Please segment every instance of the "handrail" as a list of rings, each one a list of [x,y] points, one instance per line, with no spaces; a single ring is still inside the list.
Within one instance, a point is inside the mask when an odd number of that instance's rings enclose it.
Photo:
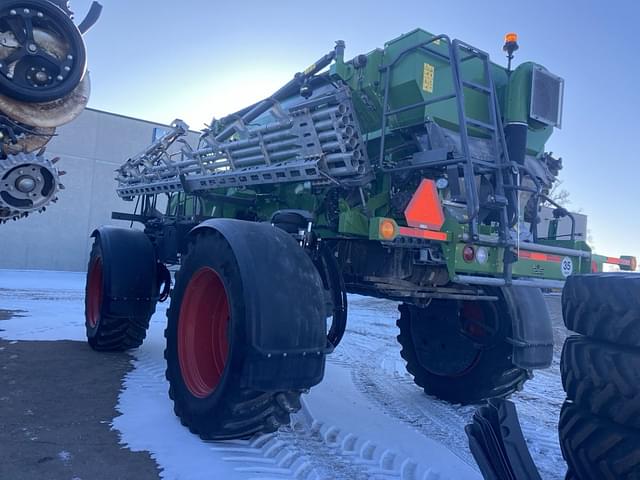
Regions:
[[[460,127],[463,155],[466,160],[464,180],[467,197],[467,218],[461,222],[475,225],[474,220],[479,216],[479,201],[476,188],[474,184],[475,180],[474,162],[470,155],[468,144],[467,128],[464,111],[464,99],[462,91],[462,82],[458,70],[457,56],[455,50],[457,44],[446,35],[442,34],[431,38],[427,41],[411,46],[400,52],[396,58],[388,64],[382,66],[378,69],[385,74],[385,81],[382,120],[380,138],[380,153],[379,157],[380,169],[384,172],[393,170],[384,167],[384,161],[386,142],[387,118],[393,115],[455,98],[457,102],[458,119]],[[448,60],[452,66],[452,74],[455,92],[424,101],[390,110],[388,106],[392,67],[409,53],[423,48],[423,50]],[[448,57],[427,47],[441,39],[448,44],[449,53]]]

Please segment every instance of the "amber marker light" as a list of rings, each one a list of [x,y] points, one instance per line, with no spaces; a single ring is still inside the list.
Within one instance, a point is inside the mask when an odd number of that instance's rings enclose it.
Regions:
[[[387,219],[383,219],[379,225],[379,233],[381,238],[385,240],[393,240],[396,235],[396,227],[395,223],[391,220]]]

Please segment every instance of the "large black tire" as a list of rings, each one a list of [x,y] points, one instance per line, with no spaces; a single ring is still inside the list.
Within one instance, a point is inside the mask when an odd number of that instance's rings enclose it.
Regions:
[[[140,277],[136,276],[115,278],[105,272],[115,269],[113,263],[127,257],[126,252],[118,251],[118,258],[106,256],[101,243],[101,236],[96,236],[89,259],[85,295],[85,324],[87,340],[90,346],[96,351],[122,351],[139,347],[144,341],[151,317],[155,311],[157,298],[152,297],[157,288],[155,284],[156,274],[155,258],[151,258],[144,265],[149,270]],[[146,300],[136,302],[134,290],[139,289],[136,278],[151,278]],[[109,294],[115,289],[133,292],[128,297],[114,298]],[[132,263],[133,268],[141,260],[138,256]],[[131,290],[126,287],[129,283]],[[131,254],[135,257],[135,251]]]
[[[170,385],[169,394],[174,402],[174,412],[189,430],[204,439],[215,440],[246,437],[259,432],[274,432],[279,426],[290,423],[290,414],[300,408],[300,391],[269,392],[257,391],[243,385],[242,370],[247,353],[248,333],[245,329],[245,309],[241,274],[232,248],[222,235],[215,231],[207,229],[195,236],[176,276],[176,281],[167,315],[168,325],[165,334],[167,341],[165,356],[167,363],[166,377]]]
[[[594,274],[576,275],[569,277],[563,290],[562,299],[562,307],[565,324],[568,329],[592,338],[623,345],[640,346],[640,275],[631,273],[610,273],[606,274]]]
[[[624,426],[640,429],[640,350],[627,347],[620,347],[579,336],[567,337],[562,353],[561,366],[562,382],[568,399],[597,415]]]
[[[492,302],[467,302],[472,304],[470,313],[465,314],[464,306],[460,311],[460,318],[451,314],[461,308],[458,301],[433,299],[427,309],[405,304],[399,306],[401,316],[397,322],[400,332],[397,338],[402,347],[401,355],[407,364],[407,370],[414,378],[415,383],[424,389],[425,393],[453,403],[471,404],[495,397],[505,397],[521,388],[530,375],[527,370],[516,367],[512,362],[513,346],[505,340],[511,335],[511,322],[504,301]],[[482,338],[478,331],[473,331],[472,312],[480,310],[498,321],[488,338]]]
[[[562,407],[559,424],[559,434],[562,453],[571,471],[581,480],[640,480],[640,431],[624,427],[592,414],[588,411],[567,400]]]

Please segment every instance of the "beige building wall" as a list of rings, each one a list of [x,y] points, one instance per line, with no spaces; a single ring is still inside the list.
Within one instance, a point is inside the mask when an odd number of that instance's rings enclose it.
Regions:
[[[116,195],[115,169],[131,156],[141,151],[151,143],[155,128],[165,129],[166,125],[130,118],[87,108],[74,122],[58,129],[58,135],[48,144],[47,153],[50,158],[59,156],[58,168],[67,172],[61,181],[67,188],[59,193],[59,202],[50,205],[44,213],[31,214],[28,218],[0,225],[0,269],[33,269],[79,271],[86,270],[91,243],[89,235],[96,227],[106,224],[129,226],[129,222],[111,220],[111,211],[132,212],[136,202],[125,202]],[[198,141],[195,132],[189,140]]]

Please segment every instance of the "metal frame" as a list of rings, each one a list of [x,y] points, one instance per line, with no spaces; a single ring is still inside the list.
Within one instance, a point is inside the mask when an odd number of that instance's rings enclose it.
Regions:
[[[469,235],[464,241],[501,247],[505,249],[503,278],[479,277],[464,275],[453,277],[456,282],[481,285],[500,285],[557,286],[563,282],[532,279],[512,279],[512,265],[516,260],[511,248],[517,246],[510,236],[513,212],[517,209],[517,191],[530,191],[537,200],[544,198],[540,184],[534,176],[535,189],[516,185],[514,179],[518,169],[528,173],[526,167],[510,162],[488,54],[467,44],[443,34],[402,50],[393,61],[379,68],[384,77],[384,97],[381,124],[379,169],[384,172],[431,167],[445,168],[458,179],[458,169],[462,168],[464,177],[466,216],[461,222],[469,225]],[[176,121],[175,128],[140,155],[129,160],[120,170],[118,193],[121,197],[177,192],[194,193],[229,187],[308,181],[358,186],[371,180],[372,169],[363,146],[348,87],[335,85],[288,109],[279,102],[294,93],[317,72],[342,55],[340,43],[334,50],[267,99],[213,124],[203,135],[199,149],[184,148],[177,154],[169,154],[167,148],[187,132],[185,126]],[[413,165],[388,168],[384,166],[388,120],[391,116],[448,100],[455,100],[458,114],[461,155],[449,159],[448,152],[418,151]],[[389,105],[389,93],[394,66],[410,53],[420,49],[451,64],[454,92],[393,109]],[[498,238],[483,239],[479,232],[478,218],[481,204],[475,175],[488,173],[495,176],[495,195],[482,205],[500,212]],[[486,96],[489,122],[467,117],[464,97],[466,87]],[[471,153],[469,128],[487,132],[494,154],[491,160],[474,158]],[[483,84],[463,79],[460,64],[473,59],[482,62],[484,79]],[[549,253],[568,254],[583,257],[583,252],[528,243],[523,249],[535,251],[540,247]],[[270,111],[275,121],[264,126],[247,128],[248,124]],[[429,46],[440,40],[447,42],[448,55],[435,50]],[[324,86],[329,86],[321,77],[312,77]],[[572,220],[572,240],[574,240],[575,219],[569,214]],[[532,230],[537,241],[535,221]]]
[[[204,132],[199,149],[183,148],[180,152],[169,154],[168,149],[188,132],[188,126],[177,120],[172,124],[173,129],[140,154],[128,160],[118,171],[118,194],[125,198],[141,195],[184,190],[189,193],[218,188],[305,181],[328,182],[357,186],[370,182],[372,172],[348,88],[331,86],[313,98],[286,110],[271,97],[268,108],[254,108],[233,122],[233,132],[228,128],[216,135],[212,128]],[[276,121],[263,126],[249,129],[245,125],[258,112],[265,113],[271,110]]]
[[[477,219],[480,209],[480,201],[475,176],[484,168],[494,173],[496,182],[495,197],[504,199],[503,205],[499,205],[500,219],[499,239],[490,241],[491,245],[505,247],[504,279],[483,277],[457,276],[461,283],[484,285],[516,285],[537,286],[543,288],[557,288],[564,283],[559,281],[512,279],[512,260],[508,250],[515,245],[508,234],[511,226],[507,209],[510,202],[512,208],[517,209],[515,191],[530,191],[538,201],[542,198],[558,208],[563,208],[543,194],[541,185],[524,165],[513,164],[509,158],[501,115],[491,74],[489,57],[487,53],[459,40],[452,40],[446,35],[438,35],[424,42],[411,46],[400,52],[394,60],[378,69],[384,77],[383,111],[380,134],[379,168],[386,172],[433,167],[447,168],[450,172],[462,166],[464,174],[465,201],[468,217],[461,222],[469,224],[471,243],[484,243],[479,235]],[[412,165],[386,168],[384,162],[386,151],[386,135],[389,117],[451,99],[456,100],[462,157],[451,159],[441,155],[429,155],[429,151],[415,153]],[[452,93],[393,109],[389,108],[389,93],[393,67],[409,53],[420,50],[450,63],[454,87]],[[489,134],[495,155],[494,163],[472,158],[469,144],[469,127],[483,130]],[[464,104],[464,88],[470,88],[487,96],[490,123],[467,117]],[[486,86],[462,78],[460,67],[462,63],[476,58],[482,62]],[[584,257],[588,252],[527,243],[525,249]],[[513,181],[514,173],[521,170],[529,175],[536,185],[536,190],[516,185]],[[449,51],[447,56],[429,46],[442,40],[447,43]],[[536,208],[532,229],[534,242],[538,240],[537,231],[538,212]],[[575,219],[571,213],[563,211],[572,221],[571,242],[575,241]],[[461,51],[467,54],[460,58]]]
[[[493,170],[496,180],[496,198],[507,198],[504,191],[512,187],[511,174],[504,175],[504,170],[512,168],[508,153],[499,107],[489,66],[489,54],[458,40],[452,40],[446,35],[438,35],[425,42],[410,47],[402,51],[392,62],[380,67],[380,71],[385,75],[383,109],[379,160],[382,171],[395,171],[395,168],[385,168],[383,164],[385,155],[385,142],[388,116],[452,99],[456,100],[462,157],[454,159],[435,159],[414,164],[408,168],[413,169],[429,167],[445,167],[450,170],[454,169],[457,176],[457,168],[462,167],[464,172],[465,202],[467,209],[467,218],[462,222],[469,224],[472,240],[478,240],[478,224],[477,220],[480,210],[480,201],[475,176],[478,172],[478,166]],[[454,92],[424,101],[391,110],[388,105],[392,67],[407,55],[417,50],[423,50],[450,63],[454,87]],[[469,126],[489,132],[496,157],[494,162],[487,162],[472,158],[469,144]],[[487,99],[490,124],[466,116],[464,97],[464,88],[470,88],[486,95]],[[483,73],[488,85],[482,85],[463,79],[460,70],[460,64],[472,59],[479,59],[483,64]],[[510,225],[507,209],[507,204],[500,206],[500,240],[503,245],[507,247]],[[449,47],[448,56],[434,50],[428,46],[443,39]],[[505,277],[508,282],[511,278],[511,262],[505,257]],[[460,59],[459,52],[467,52],[466,56]]]

